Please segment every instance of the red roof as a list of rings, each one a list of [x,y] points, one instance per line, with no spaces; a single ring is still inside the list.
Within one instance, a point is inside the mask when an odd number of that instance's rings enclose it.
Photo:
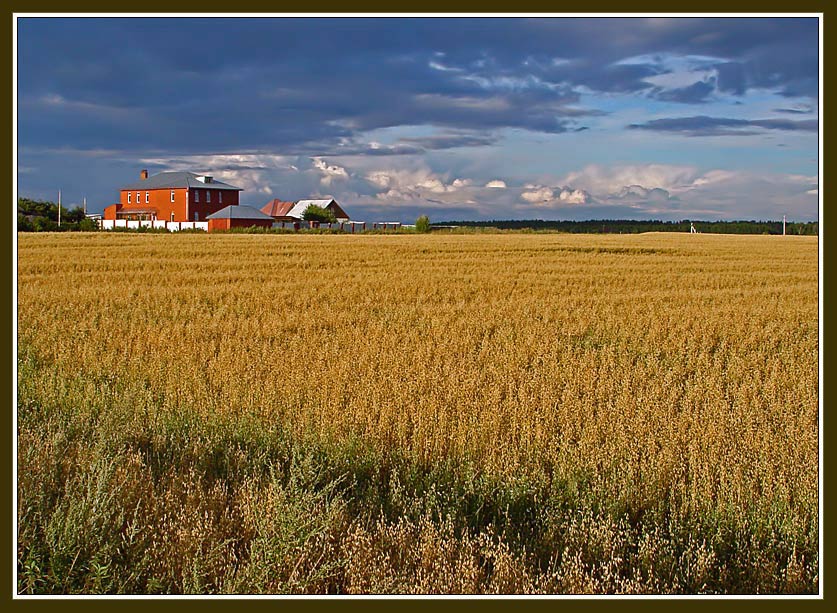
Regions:
[[[260,210],[264,213],[272,217],[279,217],[286,216],[288,212],[292,209],[295,203],[291,202],[280,201],[279,199],[273,199],[263,206]]]

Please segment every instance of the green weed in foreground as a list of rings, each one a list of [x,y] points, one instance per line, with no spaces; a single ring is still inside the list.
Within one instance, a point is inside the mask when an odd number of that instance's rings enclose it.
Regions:
[[[293,441],[281,427],[249,414],[193,420],[183,411],[150,404],[136,388],[127,390],[119,406],[98,406],[81,391],[87,385],[76,379],[59,405],[42,405],[24,383],[19,431],[18,588],[21,593],[662,593],[805,593],[817,590],[817,533],[791,525],[779,509],[775,516],[742,518],[715,516],[677,518],[668,514],[664,500],[652,508],[615,513],[598,507],[586,486],[547,481],[504,483],[479,474],[467,465],[421,467],[393,453],[383,456],[362,446]],[[21,364],[21,377],[43,377]]]

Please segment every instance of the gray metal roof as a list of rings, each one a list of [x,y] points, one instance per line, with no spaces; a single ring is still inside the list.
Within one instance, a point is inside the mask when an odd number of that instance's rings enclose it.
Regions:
[[[272,220],[272,217],[251,206],[243,205],[230,205],[217,212],[207,216],[207,219],[251,219]]]
[[[205,183],[197,178],[206,176],[188,172],[164,172],[149,177],[121,188],[122,191],[129,190],[140,190],[174,188],[199,188],[214,189],[231,191],[243,191],[242,188],[238,188],[228,184],[224,183],[213,178],[210,183]]]

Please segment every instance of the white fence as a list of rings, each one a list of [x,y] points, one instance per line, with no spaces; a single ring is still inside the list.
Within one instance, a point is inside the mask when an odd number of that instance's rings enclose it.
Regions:
[[[100,220],[100,227],[104,230],[111,230],[115,228],[120,228],[137,229],[143,227],[158,229],[166,229],[171,232],[189,229],[202,230],[208,232],[208,221],[179,222],[175,222],[160,220],[130,220],[118,219],[116,220]]]
[[[360,232],[368,230],[396,230],[404,226],[399,222],[374,222],[368,223],[360,221],[354,221],[331,223],[324,223],[301,221],[295,222],[287,221],[273,222],[272,227],[293,230],[316,229],[334,229],[349,233]],[[208,232],[208,221],[201,221],[179,222],[160,220],[127,220],[123,219],[111,220],[99,219],[100,229],[111,230],[115,228],[123,228],[134,229],[142,228],[167,229],[170,233],[189,229],[200,230]]]
[[[208,222],[192,221],[194,222],[167,222],[167,229],[171,231],[192,230],[190,229],[208,231]]]
[[[300,230],[309,229],[332,229],[350,233],[366,231],[367,230],[396,230],[403,226],[400,222],[375,222],[369,223],[361,221],[353,221],[329,223],[300,221],[279,221],[273,223],[272,227],[278,229]]]

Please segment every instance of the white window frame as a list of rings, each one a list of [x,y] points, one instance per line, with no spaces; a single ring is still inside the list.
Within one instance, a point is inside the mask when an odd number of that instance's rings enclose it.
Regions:
[[[211,194],[210,190],[206,190],[205,197],[206,204],[211,202]]]
[[[140,192],[136,192],[136,203],[139,204],[140,204]]]
[[[175,202],[175,190],[170,190],[170,202],[173,203]]]
[[[199,203],[199,190],[196,189],[194,193],[194,201],[195,203]]]
[[[131,191],[127,192],[127,204],[131,204]]]
[[[148,204],[149,202],[149,193],[147,190],[145,193],[145,203]]]

